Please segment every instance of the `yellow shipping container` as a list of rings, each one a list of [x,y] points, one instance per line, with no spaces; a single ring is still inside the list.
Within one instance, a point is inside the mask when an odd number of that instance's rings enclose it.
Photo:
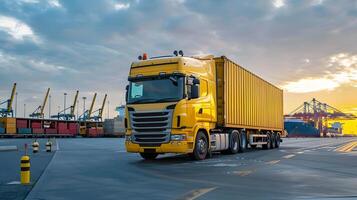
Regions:
[[[223,56],[215,58],[217,74],[217,116],[218,124],[225,127],[270,130],[283,131],[283,91],[254,74],[250,72],[227,58]]]
[[[13,127],[7,127],[6,130],[6,134],[16,134],[16,126],[15,128]]]

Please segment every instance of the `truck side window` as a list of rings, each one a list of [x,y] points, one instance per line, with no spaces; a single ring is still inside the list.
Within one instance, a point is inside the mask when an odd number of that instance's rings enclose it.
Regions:
[[[206,80],[202,80],[201,78],[200,87],[200,96],[207,96],[208,92],[208,82]]]
[[[137,83],[132,83],[131,86],[131,98],[139,98],[143,96],[143,84],[139,82]]]

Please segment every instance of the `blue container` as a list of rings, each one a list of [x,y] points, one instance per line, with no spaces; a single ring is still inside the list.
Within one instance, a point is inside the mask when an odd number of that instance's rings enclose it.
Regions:
[[[32,132],[31,133],[31,128],[18,128],[18,129],[17,133],[20,134],[31,134]]]
[[[0,127],[0,134],[4,134],[5,132],[5,128]]]
[[[2,124],[0,121],[0,128],[4,128],[3,122]]]
[[[301,122],[285,122],[284,125],[284,127],[288,133],[288,137],[320,137],[320,135],[318,129],[317,129],[310,124],[309,123]]]

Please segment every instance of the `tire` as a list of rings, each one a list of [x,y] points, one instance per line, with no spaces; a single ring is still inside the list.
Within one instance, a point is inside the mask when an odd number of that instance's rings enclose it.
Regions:
[[[270,138],[272,138],[271,143],[271,147],[272,149],[276,148],[276,133],[272,133],[272,137]]]
[[[246,133],[243,131],[241,131],[239,135],[240,137],[239,136],[240,141],[240,145],[239,152],[241,153],[245,152],[247,146],[247,142]]]
[[[230,134],[229,149],[228,148],[227,153],[231,154],[235,154],[238,153],[239,149],[240,149],[240,145],[239,132],[236,130],[232,130],[232,132]]]
[[[140,153],[141,157],[146,160],[155,160],[155,158],[159,155],[156,153]]]
[[[280,147],[280,138],[281,140],[280,135],[279,133],[277,134],[276,135],[276,141],[275,141],[276,143],[275,147],[276,145],[276,148],[278,148]]]
[[[257,147],[257,145],[250,145],[251,150],[252,149],[256,149]]]
[[[206,158],[208,151],[208,140],[205,134],[201,131],[200,130],[197,134],[195,142],[195,145],[193,153],[193,158],[196,160],[204,160]]]
[[[267,133],[267,144],[263,144],[262,147],[263,149],[267,150],[271,148],[271,134],[269,133]]]

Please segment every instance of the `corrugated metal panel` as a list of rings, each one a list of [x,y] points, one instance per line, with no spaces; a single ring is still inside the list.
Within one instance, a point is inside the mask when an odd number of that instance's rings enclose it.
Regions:
[[[276,130],[283,130],[283,91],[252,73],[224,57],[215,58],[217,75],[217,102],[224,98],[223,103],[217,103],[218,117],[218,124],[228,127]],[[223,84],[218,83],[221,79],[225,80]],[[220,111],[221,110],[223,110],[223,116]]]

